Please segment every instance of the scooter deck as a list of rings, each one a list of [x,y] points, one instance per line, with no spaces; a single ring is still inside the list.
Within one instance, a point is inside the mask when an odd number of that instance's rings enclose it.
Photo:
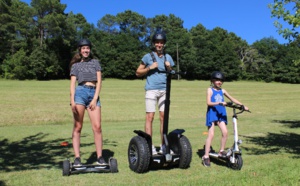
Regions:
[[[217,158],[227,159],[227,157],[225,156],[219,156],[219,154],[217,153],[210,152],[209,155],[210,157]]]

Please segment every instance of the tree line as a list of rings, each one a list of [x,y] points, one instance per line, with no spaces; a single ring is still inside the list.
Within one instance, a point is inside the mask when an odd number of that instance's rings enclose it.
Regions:
[[[97,25],[88,23],[83,14],[65,13],[66,5],[57,0],[32,0],[30,5],[18,0],[0,0],[0,76],[4,79],[16,79],[20,80],[31,79],[44,80],[69,78],[69,62],[77,50],[77,41],[82,38],[87,38],[93,43],[92,50],[93,57],[100,60],[104,78],[135,79],[135,71],[141,61],[142,56],[152,50],[151,35],[157,27],[162,27],[167,35],[167,41],[166,52],[172,56],[180,71],[186,72],[185,79],[192,80],[207,80],[213,71],[218,70],[225,73],[227,81],[240,80],[250,80],[270,82],[300,83],[300,51],[299,46],[300,40],[296,39],[288,44],[281,44],[275,39],[271,37],[262,38],[250,45],[243,39],[239,37],[234,33],[219,27],[209,30],[200,23],[189,30],[183,27],[183,20],[173,14],[167,15],[158,15],[152,18],[148,18],[133,11],[127,10],[116,15],[107,14],[97,21]]]

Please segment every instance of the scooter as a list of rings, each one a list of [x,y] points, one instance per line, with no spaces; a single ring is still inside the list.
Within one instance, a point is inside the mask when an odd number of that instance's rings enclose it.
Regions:
[[[234,137],[234,141],[233,146],[226,151],[226,155],[224,156],[219,156],[219,154],[215,152],[215,151],[211,146],[210,149],[209,156],[212,158],[220,159],[221,160],[225,160],[227,163],[228,167],[232,168],[234,170],[241,170],[242,166],[243,166],[242,151],[239,147],[239,146],[242,142],[242,140],[238,139],[237,119],[238,119],[237,115],[242,113],[245,111],[250,112],[249,110],[245,110],[244,106],[242,105],[235,104],[231,102],[227,102],[226,107],[234,108],[233,109],[233,114],[232,118],[233,124]],[[241,110],[238,112],[236,112],[236,110]]]
[[[170,105],[170,101],[171,79],[173,74],[182,74],[181,72],[177,72],[173,71],[160,71],[160,73],[167,73],[167,77],[166,94],[164,116],[163,137],[166,149],[161,153],[155,154],[157,155],[152,155],[152,137],[143,131],[139,130],[133,130],[138,135],[131,139],[128,148],[128,158],[129,166],[131,170],[137,173],[144,173],[152,169],[178,167],[182,169],[186,169],[189,167],[192,157],[192,150],[191,145],[187,137],[182,134],[186,131],[183,129],[176,129],[168,134],[169,115]]]
[[[109,172],[113,173],[117,173],[118,171],[118,167],[117,160],[113,158],[109,158],[109,163],[104,165],[90,164],[83,164],[80,166],[75,166],[68,160],[64,160],[63,163],[63,168],[62,175],[64,176],[68,176],[72,174],[85,173],[92,172],[105,173],[109,173]]]

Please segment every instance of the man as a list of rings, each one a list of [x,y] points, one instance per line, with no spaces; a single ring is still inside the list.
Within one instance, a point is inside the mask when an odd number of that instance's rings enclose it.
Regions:
[[[152,125],[154,117],[156,110],[156,104],[158,104],[160,123],[161,142],[160,149],[160,153],[164,152],[165,146],[164,148],[163,129],[163,123],[165,102],[166,86],[167,77],[166,73],[161,73],[161,71],[171,70],[174,65],[172,57],[164,52],[165,45],[167,40],[166,35],[161,28],[157,29],[152,38],[152,43],[154,47],[153,51],[143,56],[142,61],[136,71],[136,75],[139,77],[146,76],[145,95],[146,113],[145,132],[151,136],[152,136]],[[152,153],[153,155],[157,154],[156,148],[152,144]]]

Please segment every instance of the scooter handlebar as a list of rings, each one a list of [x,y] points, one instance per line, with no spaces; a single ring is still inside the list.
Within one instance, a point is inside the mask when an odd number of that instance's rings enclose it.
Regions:
[[[234,104],[236,103],[230,102],[226,102],[226,105],[224,106],[236,109],[240,110],[242,111],[238,113],[241,113],[245,111],[252,113],[251,112],[250,110],[245,110],[245,109],[244,105]]]

